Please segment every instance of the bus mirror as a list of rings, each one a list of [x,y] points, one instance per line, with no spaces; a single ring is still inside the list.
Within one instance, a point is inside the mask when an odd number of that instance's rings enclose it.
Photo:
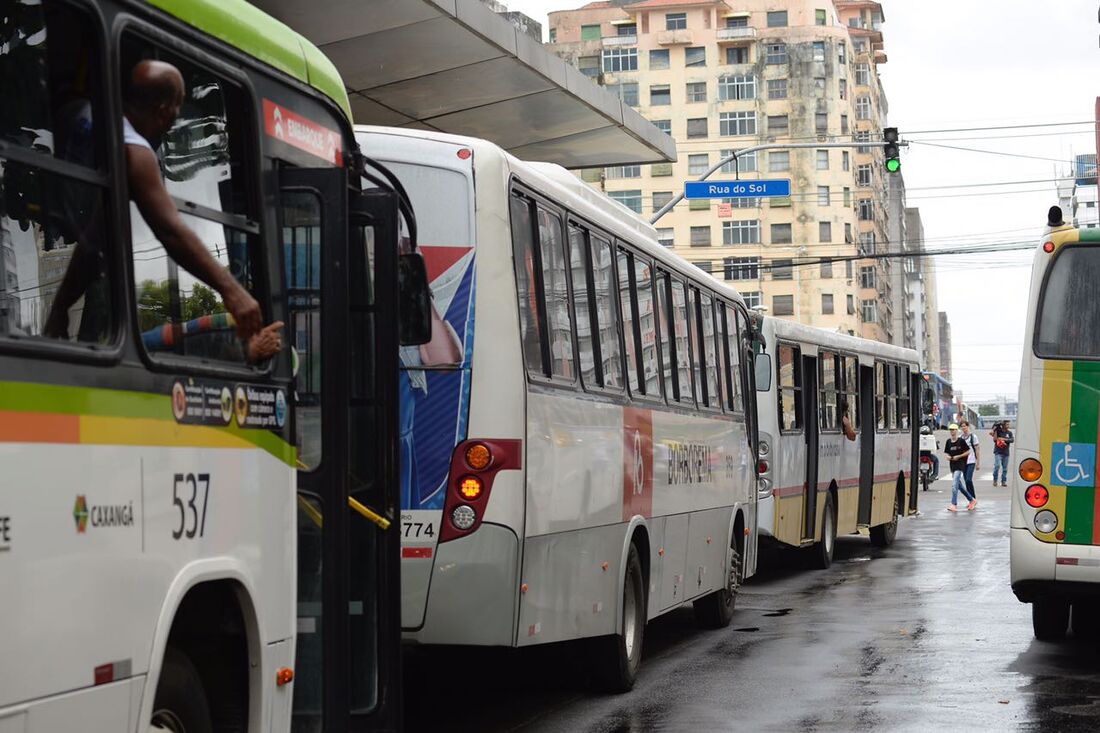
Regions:
[[[399,301],[398,306],[399,328],[399,341],[402,346],[420,345],[428,343],[431,339],[432,313],[431,292],[424,260],[418,252],[399,255],[398,272]]]
[[[770,390],[771,386],[771,378],[772,372],[770,355],[766,353],[760,353],[755,356],[754,364],[755,370],[755,379],[757,391],[765,392]]]

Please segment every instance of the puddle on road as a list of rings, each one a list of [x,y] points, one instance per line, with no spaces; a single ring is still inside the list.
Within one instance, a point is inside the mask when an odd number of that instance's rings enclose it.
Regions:
[[[738,632],[756,632],[760,630],[759,627],[744,627],[735,629],[734,630]]]
[[[779,609],[778,610],[763,614],[764,617],[783,617],[788,615],[794,609],[788,608]]]

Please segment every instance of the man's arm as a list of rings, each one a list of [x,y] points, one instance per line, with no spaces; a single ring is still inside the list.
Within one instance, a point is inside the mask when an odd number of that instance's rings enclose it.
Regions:
[[[130,194],[153,233],[176,262],[190,273],[212,287],[220,293],[228,311],[232,314],[237,325],[237,333],[242,338],[249,338],[261,328],[262,316],[258,303],[209,252],[195,233],[183,222],[161,179],[158,162],[152,151],[136,145],[126,145],[127,173]]]

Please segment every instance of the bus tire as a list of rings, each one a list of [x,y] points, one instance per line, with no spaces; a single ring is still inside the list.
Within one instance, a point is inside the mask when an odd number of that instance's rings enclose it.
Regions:
[[[156,691],[150,728],[177,733],[213,733],[212,719],[203,683],[196,668],[187,654],[170,645],[166,650]]]
[[[871,527],[869,531],[870,540],[873,545],[881,547],[886,547],[891,545],[896,538],[899,519],[899,496],[897,491],[895,491],[893,509],[892,520],[887,523]]]
[[[834,556],[837,531],[837,512],[832,492],[827,491],[822,516],[822,539],[811,547],[811,558],[814,567],[818,569],[826,569],[830,567]]]
[[[1032,615],[1033,629],[1035,638],[1041,641],[1058,641],[1065,637],[1069,622],[1070,606],[1067,601],[1055,598],[1039,598],[1032,602]]]
[[[735,542],[731,552],[727,584],[722,588],[695,601],[693,607],[696,622],[700,627],[710,629],[718,629],[727,627],[733,618],[737,596],[743,577],[743,565],[739,549]]]
[[[645,584],[640,557],[636,546],[632,541],[628,553],[624,577],[623,593],[622,622],[619,633],[594,640],[596,647],[593,662],[594,680],[598,688],[607,692],[619,693],[631,691],[640,665],[646,617]]]

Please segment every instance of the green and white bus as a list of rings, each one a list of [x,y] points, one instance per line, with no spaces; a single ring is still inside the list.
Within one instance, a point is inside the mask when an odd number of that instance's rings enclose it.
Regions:
[[[402,207],[413,243],[416,229],[398,186],[357,152],[345,88],[330,62],[305,39],[241,0],[0,0],[0,330],[0,722],[0,731],[329,731],[395,729],[400,725],[396,532],[384,528],[398,512],[396,410],[399,281],[411,283],[412,304],[426,306],[423,266],[397,250]],[[165,60],[181,71],[187,92],[178,119],[158,149],[164,182],[185,222],[261,306],[265,323],[284,321],[284,348],[270,359],[249,363],[219,294],[177,266],[129,200],[123,140],[122,80],[143,59]],[[59,287],[75,273],[84,284],[76,299],[58,297]]]

